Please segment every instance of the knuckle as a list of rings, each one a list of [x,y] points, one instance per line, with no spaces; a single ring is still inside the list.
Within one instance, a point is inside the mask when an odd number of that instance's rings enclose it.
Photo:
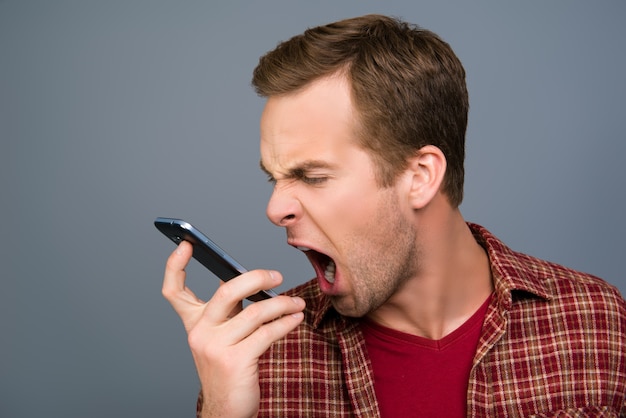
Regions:
[[[256,337],[260,341],[268,343],[274,342],[286,335],[291,328],[289,320],[285,320],[285,317],[281,317],[265,324],[259,328],[258,328]]]
[[[212,358],[216,356],[215,352],[216,348],[215,344],[212,344],[211,336],[205,332],[201,331],[196,328],[192,328],[188,333],[187,338],[188,344],[192,352],[200,354],[205,358]]]
[[[261,341],[272,340],[273,340],[274,336],[274,332],[273,332],[271,324],[266,324],[257,329],[257,336]]]
[[[261,317],[263,312],[260,307],[258,303],[254,303],[249,305],[241,312],[242,320],[249,322],[258,322]]]
[[[225,283],[220,285],[214,294],[212,299],[218,302],[230,302],[234,297],[233,293],[233,289],[229,283]]]
[[[218,368],[221,370],[227,369],[233,361],[233,357],[236,357],[232,350],[219,344],[219,340],[196,330],[190,330],[187,337],[189,348],[195,357],[200,358],[206,363],[209,364],[214,368]]]
[[[163,286],[161,292],[163,297],[167,300],[171,300],[175,298],[176,293],[172,288],[165,286]]]
[[[172,283],[165,283],[162,287],[161,292],[162,296],[169,301],[173,301],[173,300],[181,298],[184,294],[184,290]]]
[[[170,271],[175,270],[178,266],[178,264],[175,259],[174,254],[171,254],[167,259],[165,265],[165,269],[166,271]]]
[[[193,352],[197,352],[202,351],[208,344],[205,343],[206,336],[194,329],[189,331],[187,339],[188,339],[188,343]]]

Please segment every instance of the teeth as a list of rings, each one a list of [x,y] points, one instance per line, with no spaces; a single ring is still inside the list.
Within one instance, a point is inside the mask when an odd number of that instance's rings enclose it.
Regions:
[[[329,260],[324,272],[324,277],[328,282],[332,284],[335,282],[336,266],[333,260]],[[303,246],[294,246],[299,250],[305,252],[312,251],[311,248]]]
[[[331,260],[327,266],[324,273],[326,281],[327,280],[330,284],[334,283],[335,279],[335,275],[336,267],[334,261]]]

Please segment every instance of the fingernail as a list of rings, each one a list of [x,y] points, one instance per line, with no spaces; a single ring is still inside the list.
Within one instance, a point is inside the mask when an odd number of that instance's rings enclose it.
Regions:
[[[269,270],[270,275],[272,279],[272,281],[277,282],[281,281],[280,280],[280,275],[275,271]]]

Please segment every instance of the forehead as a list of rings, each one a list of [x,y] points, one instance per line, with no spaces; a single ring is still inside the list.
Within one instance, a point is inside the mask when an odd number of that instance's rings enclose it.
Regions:
[[[260,133],[261,137],[261,164],[269,171],[279,171],[288,169],[307,160],[328,161],[341,158],[358,146],[355,133],[356,121],[355,114],[352,104],[349,83],[341,76],[334,76],[316,80],[304,89],[293,94],[270,97],[267,101],[261,119]]]

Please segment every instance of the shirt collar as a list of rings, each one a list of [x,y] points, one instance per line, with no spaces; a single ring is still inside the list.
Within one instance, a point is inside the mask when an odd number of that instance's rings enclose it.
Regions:
[[[485,249],[488,255],[494,284],[495,296],[505,309],[511,308],[514,297],[522,298],[530,295],[548,300],[552,298],[553,294],[546,285],[539,270],[533,267],[537,265],[535,259],[529,256],[512,250],[485,228],[477,224],[467,223],[478,243]]]

